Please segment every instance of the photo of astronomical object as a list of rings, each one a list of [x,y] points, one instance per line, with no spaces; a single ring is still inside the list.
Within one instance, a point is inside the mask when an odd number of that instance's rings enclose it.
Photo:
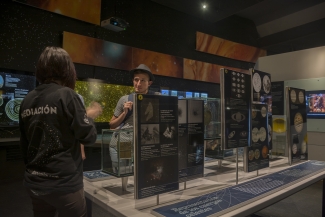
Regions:
[[[306,141],[303,141],[301,145],[301,153],[304,154],[307,152],[307,145]]]
[[[252,80],[254,90],[256,91],[254,92],[260,92],[261,88],[261,78],[259,74],[258,73],[254,73]]]
[[[294,103],[296,102],[297,98],[295,89],[292,89],[290,92],[290,94],[291,102]]]
[[[252,161],[254,158],[254,150],[249,150],[248,155],[249,160]]]
[[[159,134],[159,124],[142,124],[141,127],[141,143],[142,145],[147,144],[158,144],[160,143]]]
[[[203,100],[188,100],[188,123],[203,123]]]
[[[269,151],[267,146],[263,146],[262,151],[262,156],[265,160],[267,158],[269,153],[268,154]]]
[[[177,168],[175,172],[175,162],[177,162],[177,156],[167,156],[169,157],[165,157],[153,158],[143,162],[143,168],[142,166],[144,172],[143,177],[140,177],[140,182],[143,187],[156,186],[163,185],[175,181],[173,180],[178,180],[178,173]]]
[[[261,113],[262,117],[266,117],[267,113],[267,109],[266,106],[263,106],[261,109]]]
[[[20,105],[23,100],[23,98],[15,98],[6,103],[5,110],[7,117],[8,117],[13,121],[19,121],[19,113]]]
[[[297,112],[294,117],[294,127],[297,133],[301,133],[301,132],[303,128],[303,118],[301,114],[302,113]]]
[[[203,164],[204,158],[204,135],[202,134],[190,134],[189,136],[188,155],[188,167],[190,166],[194,166]]]
[[[144,97],[141,101],[141,123],[155,123],[159,122],[159,99],[145,98]]]
[[[271,83],[270,79],[266,74],[263,78],[263,88],[266,94],[268,94],[270,92],[271,88]]]
[[[252,141],[256,143],[257,141],[258,143],[259,137],[259,132],[258,128],[254,127],[252,130]]]
[[[187,101],[185,100],[178,100],[178,123],[181,124],[187,123]]]
[[[259,138],[261,142],[264,142],[266,138],[266,129],[263,127],[262,126],[259,130]]]
[[[325,113],[325,94],[309,94],[308,98],[308,102],[309,112],[312,113]]]
[[[305,100],[305,96],[303,92],[304,91],[299,91],[298,96],[299,103],[303,104]]]
[[[256,149],[254,155],[254,156],[256,160],[260,158],[260,150],[258,149]]]
[[[236,132],[235,131],[231,131],[228,135],[228,139],[231,139],[235,136]]]
[[[292,147],[292,153],[295,154],[296,154],[298,150],[297,145],[298,144],[293,144]]]
[[[231,116],[231,118],[235,121],[239,123],[240,122],[244,121],[246,119],[245,115],[240,112],[235,112],[237,113],[233,113]]]
[[[161,138],[161,143],[165,144],[172,143],[176,140],[177,140],[178,136],[177,131],[178,127],[173,124],[161,124],[161,134],[162,134],[160,138]]]

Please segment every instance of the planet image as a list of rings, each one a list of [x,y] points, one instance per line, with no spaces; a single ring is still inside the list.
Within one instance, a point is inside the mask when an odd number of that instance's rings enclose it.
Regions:
[[[268,153],[269,151],[267,146],[263,146],[262,151],[262,156],[264,159],[268,157]]]
[[[296,154],[298,149],[296,144],[293,144],[292,147],[292,153],[295,154]]]
[[[298,132],[296,133],[300,133],[302,131],[303,127],[303,118],[301,114],[302,113],[297,112],[294,117],[294,124],[295,130]]]
[[[266,74],[263,78],[263,88],[266,94],[268,94],[270,92],[271,88],[271,83],[270,79]]]
[[[250,150],[248,154],[249,159],[251,162],[254,158],[254,151],[252,150]]]
[[[304,95],[303,91],[300,91],[298,95],[298,99],[301,104],[303,104],[304,100]]]
[[[229,133],[228,137],[229,139],[233,138],[236,132],[235,131],[231,131],[233,132]]]
[[[307,145],[306,141],[303,141],[301,145],[301,153],[304,154],[306,153],[307,149]]]
[[[19,121],[19,113],[20,105],[23,100],[23,98],[17,98],[13,99],[10,99],[12,100],[8,101],[5,107],[5,111],[7,116],[12,120],[15,121]]]
[[[254,154],[255,158],[255,159],[259,159],[260,157],[260,150],[258,149],[256,149]]]
[[[291,101],[294,103],[295,103],[297,99],[296,94],[296,92],[293,88],[290,92]]]
[[[266,138],[266,129],[263,127],[261,127],[259,131],[259,137],[262,142],[264,142]]]
[[[257,142],[259,139],[259,132],[258,127],[257,129],[256,127],[252,129],[252,140],[253,142]]]
[[[2,76],[0,74],[0,88],[2,88],[4,83],[4,80]]]
[[[256,92],[260,92],[261,88],[261,78],[259,74],[257,73],[256,72],[253,76],[252,81],[253,79],[253,87],[255,91]]]

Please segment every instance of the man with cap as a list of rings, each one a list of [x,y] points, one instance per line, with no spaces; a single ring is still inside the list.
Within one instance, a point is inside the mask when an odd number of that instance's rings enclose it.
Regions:
[[[133,118],[131,113],[133,104],[134,103],[130,100],[128,95],[125,95],[120,98],[117,104],[115,109],[114,114],[110,121],[110,127],[111,129],[122,128],[128,128],[133,126]],[[134,91],[135,93],[142,94],[155,94],[155,92],[149,90],[150,85],[154,82],[154,77],[152,73],[149,68],[144,64],[140,64],[138,67],[130,71],[130,74],[133,81]]]
[[[116,106],[113,116],[110,121],[110,129],[124,129],[133,127],[133,116],[132,110],[133,104],[132,99],[132,95],[125,95],[120,98]],[[129,166],[133,163],[126,159],[120,159],[120,162],[118,164],[117,148],[118,140],[120,137],[120,142],[126,143],[132,141],[133,135],[128,132],[120,132],[120,136],[118,137],[116,132],[114,133],[110,141],[110,147],[109,147],[112,166],[113,172],[118,173],[118,167],[122,168],[119,173],[127,173],[132,172],[132,167]],[[157,94],[154,92],[149,90],[150,85],[154,82],[154,77],[149,68],[145,64],[140,64],[138,67],[130,71],[130,74],[133,81],[134,92],[140,94]],[[131,167],[131,171],[129,170]]]

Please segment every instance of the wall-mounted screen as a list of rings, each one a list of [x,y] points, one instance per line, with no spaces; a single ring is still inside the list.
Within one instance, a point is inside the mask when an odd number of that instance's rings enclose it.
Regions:
[[[319,90],[315,91],[306,91],[306,98],[307,114],[307,118],[314,119],[325,119],[325,90]]]
[[[19,111],[21,102],[28,93],[35,88],[36,84],[36,80],[35,76],[18,74],[3,72],[0,71],[0,126],[18,126],[19,118]]]

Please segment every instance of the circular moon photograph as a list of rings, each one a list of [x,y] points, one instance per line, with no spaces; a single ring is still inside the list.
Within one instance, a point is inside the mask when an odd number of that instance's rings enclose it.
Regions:
[[[270,79],[266,74],[263,78],[263,88],[266,94],[268,94],[270,92],[271,88],[271,83]]]
[[[257,142],[259,139],[259,132],[258,127],[257,129],[256,127],[252,129],[252,140],[253,142]]]
[[[294,89],[290,91],[291,102],[292,101],[294,104],[296,101],[296,97],[297,99],[296,95],[296,91]]]
[[[267,146],[263,146],[262,151],[262,156],[264,159],[268,157],[268,151],[269,151]]]
[[[292,153],[295,154],[296,154],[298,149],[297,150],[297,146],[298,145],[294,144],[292,146]]]
[[[301,90],[298,95],[299,102],[302,104],[304,103],[304,97],[305,97],[303,92]]]
[[[264,142],[266,138],[266,129],[263,127],[261,127],[259,131],[259,136],[261,141]]]
[[[15,121],[19,121],[19,113],[20,105],[23,99],[24,98],[17,98],[13,99],[10,99],[12,100],[8,101],[5,107],[5,111],[7,116],[12,120]]]
[[[252,150],[250,150],[248,154],[249,159],[251,162],[254,158],[254,151]]]
[[[261,109],[261,113],[262,117],[266,117],[267,113],[267,109],[264,105]]]
[[[297,112],[295,115],[294,120],[294,126],[297,133],[301,133],[301,132],[303,128],[303,118],[301,114],[302,113]]]
[[[261,88],[261,79],[259,74],[257,73],[256,72],[253,76],[253,87],[256,92],[260,92]]]
[[[301,153],[304,154],[306,153],[307,149],[307,145],[306,141],[303,141],[301,145]]]
[[[257,149],[255,151],[255,159],[259,159],[260,157],[260,151],[261,150]]]

